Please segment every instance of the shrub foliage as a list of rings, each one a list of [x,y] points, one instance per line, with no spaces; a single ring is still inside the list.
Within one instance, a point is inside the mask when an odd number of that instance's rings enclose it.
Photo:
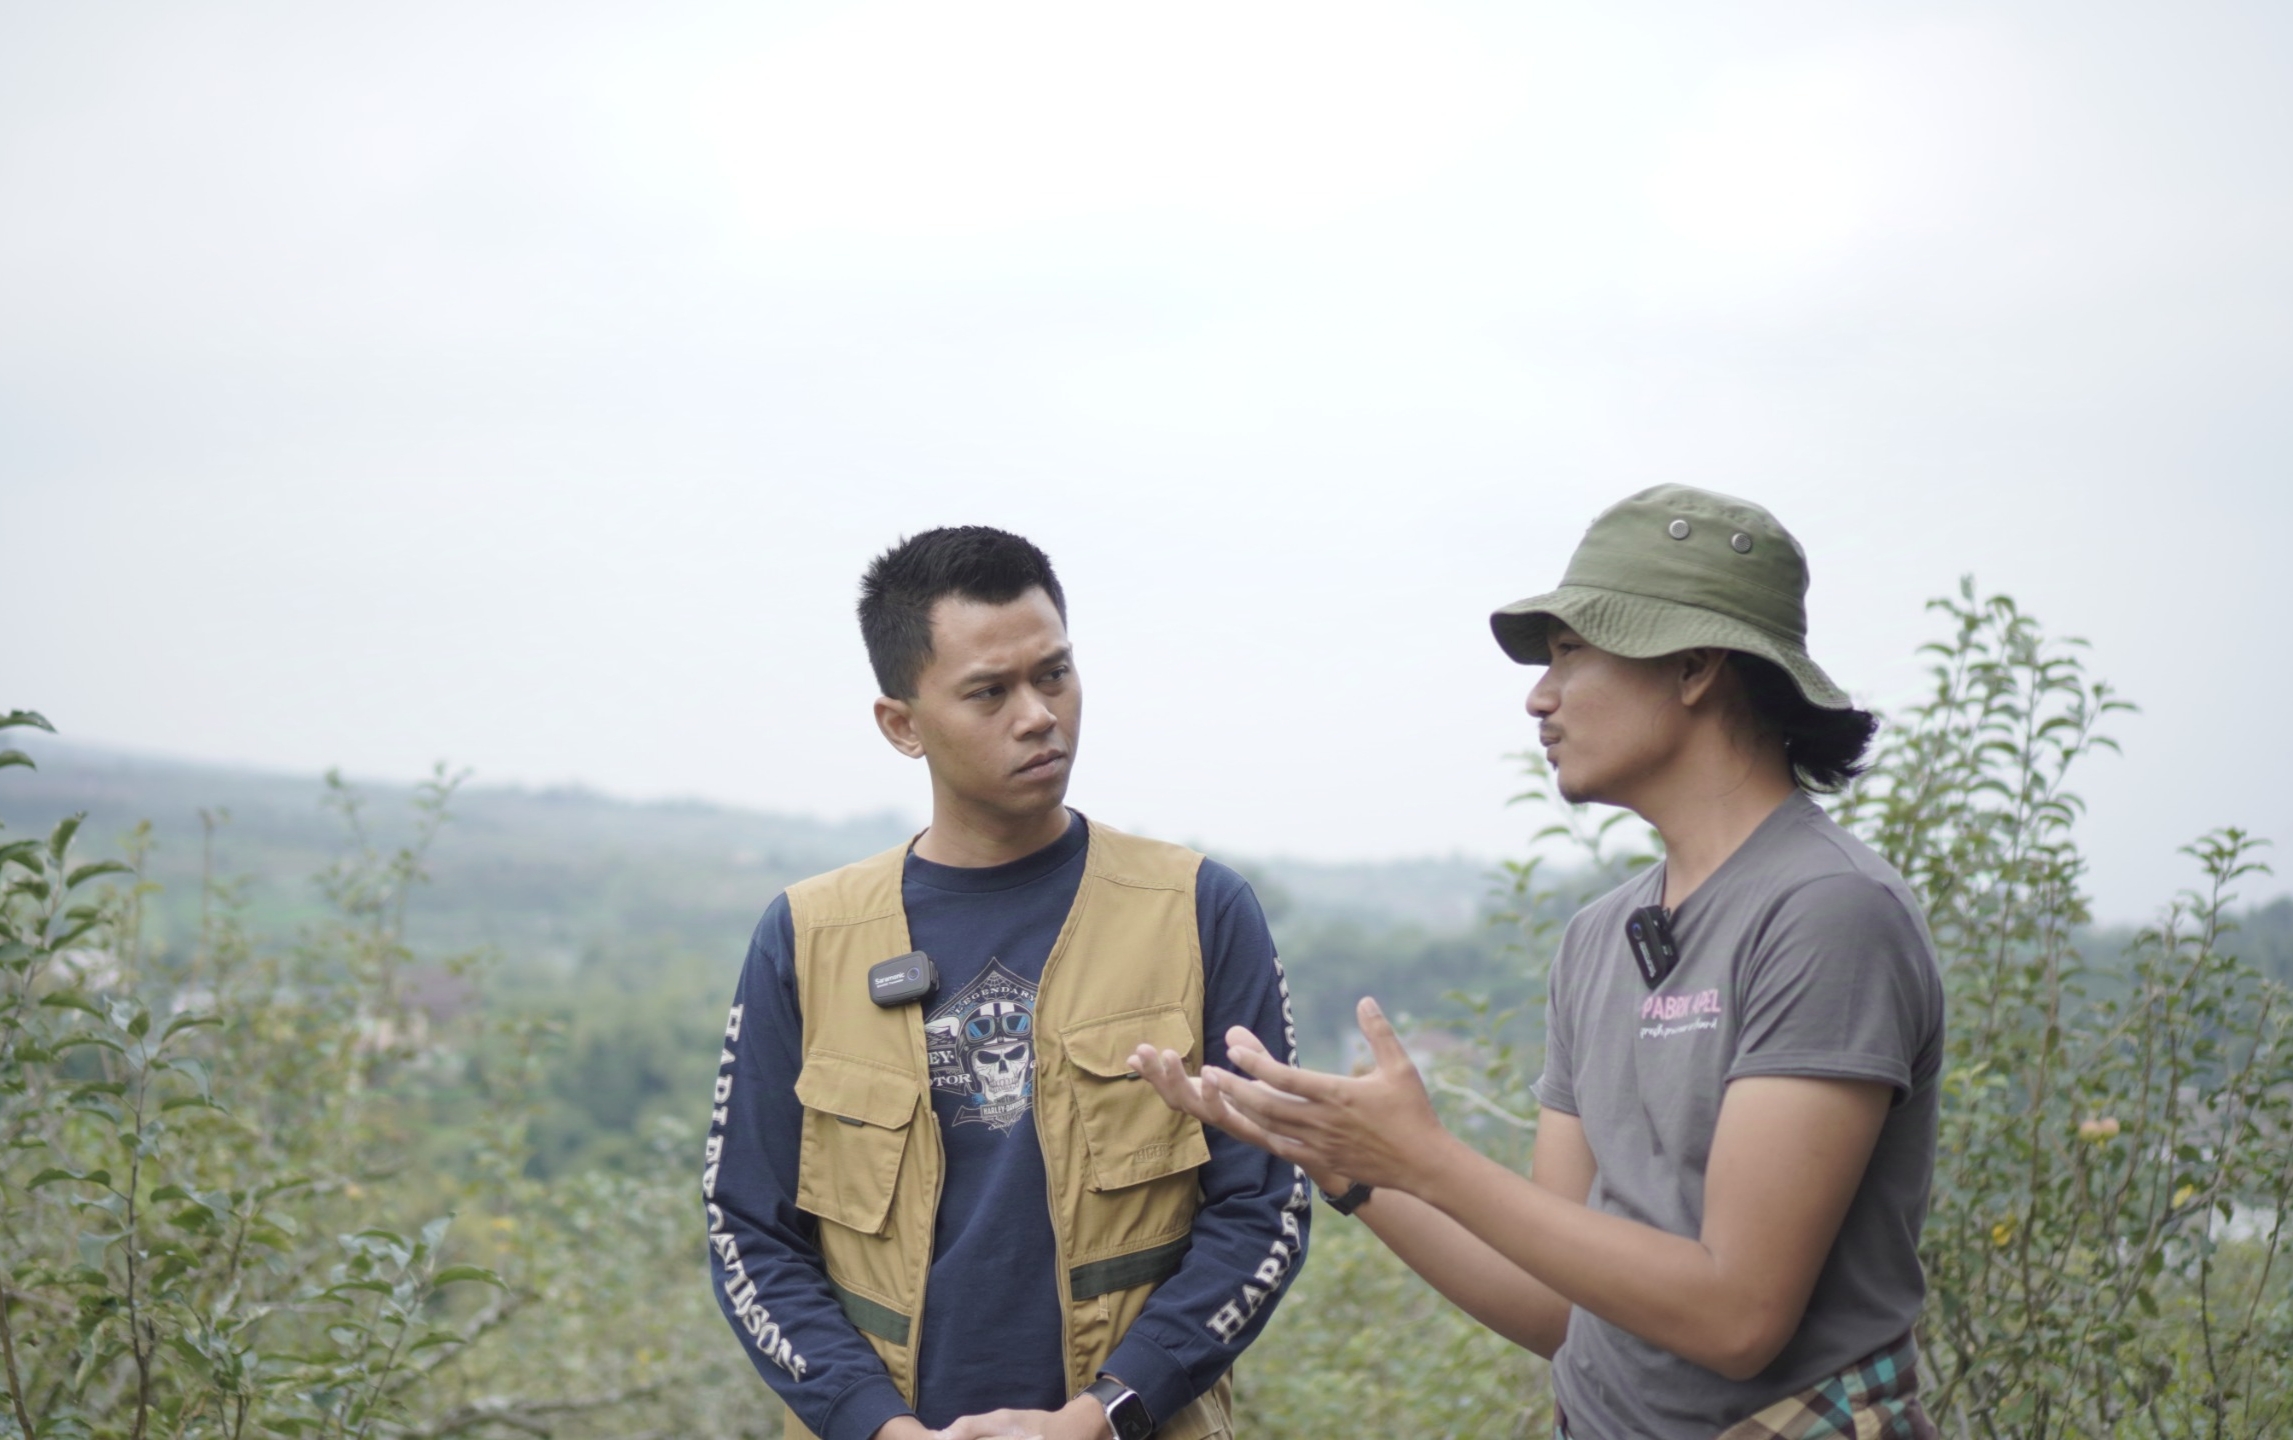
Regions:
[[[2126,704],[2085,672],[2078,642],[2053,642],[2005,596],[1979,597],[1971,583],[1936,606],[1952,627],[1934,646],[1930,695],[1891,727],[1870,777],[1842,805],[1841,817],[1898,866],[1924,899],[1948,983],[1950,1029],[1936,1186],[1923,1249],[1932,1295],[1920,1329],[1932,1407],[1947,1430],[1982,1436],[2269,1436],[2293,1429],[2293,1300],[2281,1254],[2293,1175],[2293,1065],[2284,992],[2224,949],[2236,883],[2262,870],[2259,839],[2235,827],[2213,831],[2185,847],[2203,881],[2107,965],[2081,953],[2084,865],[2072,833],[2083,807],[2069,783],[2079,761],[2113,745],[2101,727]]]
[[[139,942],[139,839],[125,861],[76,862],[77,820],[0,848],[0,1351],[8,1402],[0,1433],[45,1437],[319,1437],[346,1440],[522,1433],[743,1433],[743,1425],[706,1409],[728,1387],[700,1385],[712,1347],[691,1342],[717,1323],[698,1285],[683,1163],[659,1184],[594,1176],[544,1187],[526,1178],[524,1132],[541,1036],[529,1023],[470,1014],[441,1022],[408,1000],[404,910],[455,784],[441,773],[422,793],[416,842],[384,854],[368,844],[356,794],[330,779],[329,799],[345,823],[345,857],[319,877],[331,919],[286,944],[256,945],[236,921],[235,886],[210,878],[200,944],[186,957],[147,955]],[[12,712],[5,725],[47,727],[36,713]]]

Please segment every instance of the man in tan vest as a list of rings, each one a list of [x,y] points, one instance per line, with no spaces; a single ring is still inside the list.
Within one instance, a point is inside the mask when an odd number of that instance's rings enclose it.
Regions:
[[[874,718],[895,750],[926,762],[932,785],[931,825],[907,846],[792,886],[767,909],[751,945],[724,1036],[703,1178],[712,1272],[722,1307],[760,1373],[789,1409],[785,1434],[822,1440],[1205,1439],[1230,1436],[1228,1370],[1264,1324],[1304,1255],[1309,1190],[1302,1171],[1165,1108],[1127,1066],[1137,1045],[1221,1064],[1234,1026],[1275,1054],[1295,1056],[1286,987],[1257,899],[1237,874],[1196,854],[1092,823],[1064,805],[1082,704],[1061,587],[1044,554],[1022,538],[983,526],[912,536],[874,561],[862,583],[861,628],[880,687]]]

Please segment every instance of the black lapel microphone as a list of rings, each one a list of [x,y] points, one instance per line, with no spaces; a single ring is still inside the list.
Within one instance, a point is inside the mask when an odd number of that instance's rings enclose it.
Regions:
[[[1679,955],[1671,930],[1669,911],[1659,904],[1634,909],[1628,917],[1625,929],[1635,960],[1646,986],[1652,990],[1661,985],[1677,966]]]
[[[927,998],[937,988],[938,978],[935,964],[925,952],[918,950],[874,964],[867,973],[870,999],[878,1006],[889,1008],[905,1005]]]

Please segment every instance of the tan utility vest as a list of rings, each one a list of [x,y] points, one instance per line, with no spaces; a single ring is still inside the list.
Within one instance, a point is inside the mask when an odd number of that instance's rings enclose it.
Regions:
[[[1184,1053],[1191,1070],[1202,1062],[1203,968],[1193,894],[1200,855],[1093,823],[1078,894],[1044,965],[1036,1000],[1034,1118],[1048,1178],[1070,1395],[1090,1384],[1157,1284],[1176,1269],[1186,1252],[1208,1150],[1200,1123],[1167,1108],[1126,1063],[1140,1042]],[[849,1320],[870,1342],[910,1405],[916,1398],[918,1321],[923,1309],[944,1166],[941,1138],[932,1107],[922,1004],[881,1008],[867,996],[867,967],[912,949],[902,897],[905,846],[788,888],[804,1056],[795,1092],[804,1108],[796,1204],[819,1219],[819,1242],[829,1280]],[[1158,1428],[1161,1440],[1202,1440],[1229,1435],[1230,1383],[1225,1380]],[[792,1413],[784,1431],[791,1440],[811,1440]]]

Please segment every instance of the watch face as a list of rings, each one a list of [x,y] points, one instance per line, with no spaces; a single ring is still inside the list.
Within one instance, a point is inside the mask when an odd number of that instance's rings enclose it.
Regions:
[[[1118,1440],[1144,1440],[1151,1432],[1152,1422],[1141,1399],[1134,1393],[1126,1391],[1111,1404],[1108,1411],[1109,1418]]]
[[[1117,1440],[1147,1440],[1156,1426],[1142,1399],[1114,1378],[1103,1376],[1087,1390],[1104,1405],[1110,1426]]]

